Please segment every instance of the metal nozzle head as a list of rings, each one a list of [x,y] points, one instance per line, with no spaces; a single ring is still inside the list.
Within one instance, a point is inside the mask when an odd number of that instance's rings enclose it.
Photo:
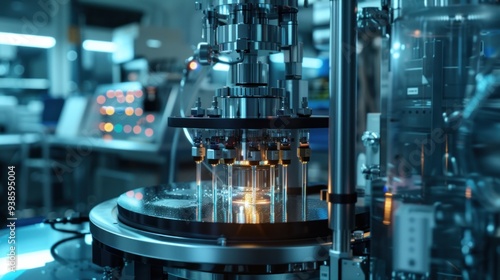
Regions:
[[[297,157],[299,158],[300,162],[309,162],[310,160],[311,154],[311,150],[308,146],[306,147],[301,147],[297,148]]]

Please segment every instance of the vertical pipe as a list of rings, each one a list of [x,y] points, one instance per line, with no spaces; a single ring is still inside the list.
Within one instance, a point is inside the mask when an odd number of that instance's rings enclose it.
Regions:
[[[350,256],[350,234],[354,224],[354,204],[347,199],[355,194],[355,169],[356,105],[356,18],[357,0],[331,0],[330,36],[330,90],[329,135],[329,181],[328,188],[329,194],[344,202],[328,203],[329,217],[329,225],[333,232],[333,246],[330,252],[331,264],[330,273],[331,279],[339,279],[340,259]]]
[[[270,213],[270,222],[273,223],[275,222],[275,182],[276,178],[275,171],[275,165],[271,165],[270,168]]]
[[[217,177],[216,170],[217,165],[213,164],[212,167],[212,189],[213,207],[213,222],[217,222],[217,213],[218,215],[217,206],[217,180],[216,175]]]
[[[257,182],[257,169],[256,165],[252,165],[251,167],[252,187],[251,206],[252,212],[251,210],[252,216],[252,223],[256,223],[256,217],[255,212],[256,202]]]
[[[251,189],[252,191],[251,204],[255,204],[256,202],[257,181],[257,176],[256,165],[252,165],[251,168],[252,185]]]
[[[282,167],[282,212],[283,222],[287,222],[287,199],[288,177],[287,172],[288,174],[288,166],[285,164],[283,164]]]
[[[200,221],[202,220],[202,216],[203,196],[203,192],[201,184],[201,161],[197,161],[199,162],[196,162],[196,183],[198,194],[198,207],[197,220]]]
[[[305,162],[302,162],[302,220],[305,221],[307,220],[307,162],[303,161]]]
[[[233,204],[232,206],[233,198],[233,184],[232,186],[233,178],[233,164],[228,164],[227,166],[228,170],[227,181],[228,195],[227,193],[228,199],[228,211],[227,215],[228,219],[228,222],[231,223],[233,222]]]

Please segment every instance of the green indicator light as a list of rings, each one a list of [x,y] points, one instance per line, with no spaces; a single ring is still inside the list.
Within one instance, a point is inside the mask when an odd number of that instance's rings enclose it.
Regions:
[[[115,132],[120,133],[122,132],[123,128],[124,127],[120,124],[116,124],[114,128]]]

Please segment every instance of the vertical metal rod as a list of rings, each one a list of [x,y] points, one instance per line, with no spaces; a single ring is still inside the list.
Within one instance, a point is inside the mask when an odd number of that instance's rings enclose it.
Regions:
[[[233,178],[233,165],[231,164],[230,163],[227,167],[227,173],[228,171],[227,180],[227,184],[228,192],[227,196],[228,202],[228,207],[227,211],[228,211],[227,215],[228,219],[228,222],[231,223],[233,222],[233,204],[232,206],[233,198],[233,184],[232,186]]]
[[[203,208],[203,189],[201,186],[201,161],[197,162],[196,163],[196,189],[198,192],[198,216],[197,220],[200,222],[202,218],[201,211],[202,206]]]
[[[286,222],[287,220],[287,196],[288,180],[287,182],[288,177],[287,172],[288,174],[288,166],[285,164],[283,164],[282,167],[282,212],[283,222]]]
[[[217,186],[216,169],[217,165],[212,165],[212,189],[213,207],[213,222],[217,222]]]
[[[257,167],[256,165],[252,165],[251,167],[252,187],[251,206],[252,212],[251,210],[252,219],[252,223],[256,223],[256,215],[255,210],[256,202],[257,182]]]
[[[273,223],[275,222],[275,182],[276,178],[275,171],[275,165],[271,165],[270,168],[270,222]]]
[[[246,223],[245,207],[243,206],[239,206],[238,212],[237,215],[237,223]]]
[[[201,221],[202,220],[202,216],[203,196],[203,192],[201,184],[201,160],[200,162],[196,162],[196,183],[198,195],[198,206],[197,221]]]
[[[251,190],[252,190],[251,204],[255,204],[256,202],[257,181],[257,176],[256,167],[257,169],[256,165],[252,165],[251,168],[252,186]]]
[[[302,162],[302,220],[305,221],[307,220],[307,162]]]
[[[330,194],[344,198],[355,194],[355,171],[356,103],[356,20],[357,0],[331,0],[330,33],[330,101],[329,124],[329,181],[328,190]],[[330,252],[331,264],[330,279],[339,279],[340,259],[350,256],[350,234],[354,224],[354,203],[329,203],[329,225],[333,232],[333,246]]]

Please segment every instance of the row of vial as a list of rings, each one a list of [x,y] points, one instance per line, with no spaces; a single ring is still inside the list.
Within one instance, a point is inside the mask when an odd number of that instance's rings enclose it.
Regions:
[[[228,209],[227,220],[232,221],[233,183],[233,165],[242,166],[249,166],[251,171],[251,178],[250,182],[251,198],[248,204],[255,205],[257,200],[257,190],[261,188],[257,184],[257,167],[269,167],[269,175],[270,222],[275,222],[274,215],[275,211],[276,193],[276,166],[281,165],[281,200],[283,223],[287,220],[287,209],[288,167],[292,160],[291,149],[293,140],[291,131],[285,130],[194,130],[193,137],[192,157],[196,163],[196,180],[198,191],[198,220],[202,220],[203,189],[201,182],[201,164],[205,158],[212,167],[212,175],[213,221],[217,222],[217,213],[218,209],[217,200],[218,192],[216,166],[223,162],[227,167],[226,183],[227,189],[227,205],[223,209]],[[302,221],[307,220],[307,164],[310,160],[311,152],[309,145],[309,131],[305,129],[298,132],[299,138],[297,150],[297,156],[301,164],[302,180],[301,184],[302,194]],[[209,137],[203,138],[203,132],[208,132]]]

